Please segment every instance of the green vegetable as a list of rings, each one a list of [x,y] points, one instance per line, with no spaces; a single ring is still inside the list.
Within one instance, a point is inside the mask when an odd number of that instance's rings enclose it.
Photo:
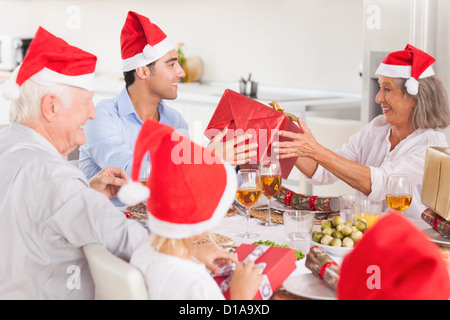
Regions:
[[[363,234],[361,231],[355,231],[357,232],[353,232],[350,236],[351,239],[355,242],[357,242],[362,238]]]
[[[338,238],[334,238],[331,242],[331,246],[337,247],[341,247],[342,243],[341,239]]]
[[[312,237],[313,241],[318,242],[316,243],[320,243],[321,238],[322,240],[323,234],[324,233],[319,232],[315,233]]]
[[[335,230],[332,234],[332,236],[333,238],[342,239],[344,238],[344,236],[342,232]]]
[[[354,246],[354,242],[351,238],[347,237],[345,237],[342,241],[342,246],[345,247],[352,248]]]
[[[323,234],[326,235],[330,235],[330,237],[333,232],[333,229],[330,227],[325,227],[322,231]]]
[[[349,236],[352,232],[352,230],[353,232],[352,227],[345,225],[341,232],[342,232],[343,236]]]
[[[327,220],[323,220],[321,225],[321,229],[324,230],[326,228],[331,228],[332,226],[331,221]]]
[[[337,216],[333,218],[332,223],[333,227],[337,227],[339,225],[344,223],[345,222],[342,217],[338,216]]]
[[[358,219],[355,223],[355,225],[356,229],[360,231],[364,231],[367,227],[367,222],[363,219]]]
[[[320,242],[321,244],[326,245],[330,245],[333,239],[330,235],[325,234],[322,238]]]
[[[275,242],[268,240],[265,241],[261,240],[259,241],[251,243],[254,245],[266,245],[276,247],[290,248],[289,247],[288,245],[280,245],[275,243]],[[296,250],[294,249],[297,259],[298,260],[300,260],[305,257],[304,253],[300,250]]]

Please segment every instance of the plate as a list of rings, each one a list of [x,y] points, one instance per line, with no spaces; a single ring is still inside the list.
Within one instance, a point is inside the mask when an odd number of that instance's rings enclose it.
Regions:
[[[449,247],[450,247],[450,239],[448,238],[443,237],[441,234],[432,228],[427,228],[429,229],[424,229],[423,232],[428,236],[431,241],[442,246]]]
[[[284,289],[291,293],[302,297],[319,300],[336,300],[335,291],[331,288],[323,281],[311,273],[307,274],[303,274],[291,276],[287,278],[283,284]]]
[[[336,247],[327,245],[323,245],[312,240],[311,241],[312,243],[320,247],[327,253],[334,256],[339,257],[343,257],[350,252],[353,248],[343,247]]]
[[[217,244],[217,245],[226,247],[230,246],[234,246],[236,245],[234,241],[230,238],[226,236],[220,234],[214,233],[209,233],[203,238],[195,241],[194,243],[195,245],[204,244]]]

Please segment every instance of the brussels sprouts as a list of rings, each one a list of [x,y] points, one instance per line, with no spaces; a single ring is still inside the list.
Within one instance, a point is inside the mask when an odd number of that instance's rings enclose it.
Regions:
[[[330,245],[333,239],[330,235],[324,234],[322,238],[321,239],[320,243],[324,245]]]
[[[353,232],[350,236],[351,239],[355,242],[357,242],[362,238],[363,234],[361,231],[355,231],[357,232]]]
[[[342,217],[338,216],[337,216],[332,219],[332,223],[333,227],[335,227],[339,225],[344,223],[344,221]]]
[[[327,227],[323,229],[322,232],[324,235],[330,235],[330,237],[333,232],[333,229],[331,227]]]
[[[314,241],[318,243],[320,243],[321,240],[324,235],[324,234],[320,232],[316,232],[313,236],[312,240],[313,238],[313,242]]]
[[[364,231],[367,227],[367,222],[363,219],[358,219],[355,224],[356,229],[359,231]]]
[[[331,242],[331,246],[337,247],[341,247],[342,244],[341,239],[337,238],[334,238]]]
[[[351,238],[347,237],[345,237],[342,241],[342,246],[345,247],[351,248],[354,247],[354,242]]]
[[[336,227],[336,231],[342,232],[342,230],[345,226],[345,224],[341,224],[337,226]]]
[[[349,220],[345,222],[344,225],[351,227],[353,226],[354,222],[354,221]]]
[[[341,232],[342,232],[343,236],[347,236],[351,235],[352,231],[353,233],[352,227],[345,225]]]
[[[333,227],[332,226],[331,221],[327,220],[323,220],[325,221],[322,221],[321,228],[323,230],[328,227],[329,228]]]
[[[344,238],[344,234],[343,236],[342,232],[336,230],[332,233],[332,237],[335,238],[342,239]]]

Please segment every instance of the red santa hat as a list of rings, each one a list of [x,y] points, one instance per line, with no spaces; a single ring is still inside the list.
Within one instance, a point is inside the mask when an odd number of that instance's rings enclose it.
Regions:
[[[367,233],[358,244],[344,259],[341,267],[338,288],[338,299],[375,300],[419,300],[428,299],[433,300],[450,298],[450,283],[449,274],[442,254],[436,245],[430,241],[427,235],[406,218],[394,211],[385,216],[372,228]]]
[[[39,84],[45,85],[60,84],[82,88],[90,91],[94,91],[94,79],[97,57],[76,47],[70,45],[62,39],[55,36],[43,28],[39,27],[30,45],[24,60],[15,72],[16,76],[4,85],[2,95],[8,99],[15,100],[19,98],[20,94],[19,88],[23,83],[29,79]]]
[[[157,60],[163,56],[168,52],[175,49],[175,45],[168,39],[166,35],[157,25],[150,22],[149,18],[130,11],[123,27],[120,40],[121,45],[122,67],[122,72],[127,72],[146,65]]]
[[[382,62],[374,74],[395,78],[404,78],[408,79],[405,84],[408,93],[412,95],[417,95],[419,86],[418,79],[432,76],[435,74],[431,65],[436,61],[433,57],[409,44],[403,50],[390,53]]]
[[[131,176],[132,181],[120,189],[118,196],[123,203],[131,205],[147,200],[148,218],[148,224],[150,231],[156,234],[170,238],[181,239],[200,234],[210,229],[225,216],[235,197],[237,186],[236,174],[232,167],[215,156],[208,150],[193,142],[187,137],[180,134],[170,127],[151,120],[146,120],[143,125],[136,141]],[[138,182],[140,169],[143,157],[148,153],[150,154],[151,170],[146,186]]]

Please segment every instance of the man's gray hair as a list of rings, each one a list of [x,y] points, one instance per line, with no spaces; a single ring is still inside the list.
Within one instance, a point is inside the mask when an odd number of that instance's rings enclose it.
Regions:
[[[73,94],[70,86],[57,84],[49,85],[42,85],[37,83],[30,79],[24,82],[20,88],[20,97],[11,103],[10,116],[10,121],[22,123],[41,114],[41,101],[44,96],[48,94],[54,94],[60,99],[64,107],[69,107],[72,100]]]

